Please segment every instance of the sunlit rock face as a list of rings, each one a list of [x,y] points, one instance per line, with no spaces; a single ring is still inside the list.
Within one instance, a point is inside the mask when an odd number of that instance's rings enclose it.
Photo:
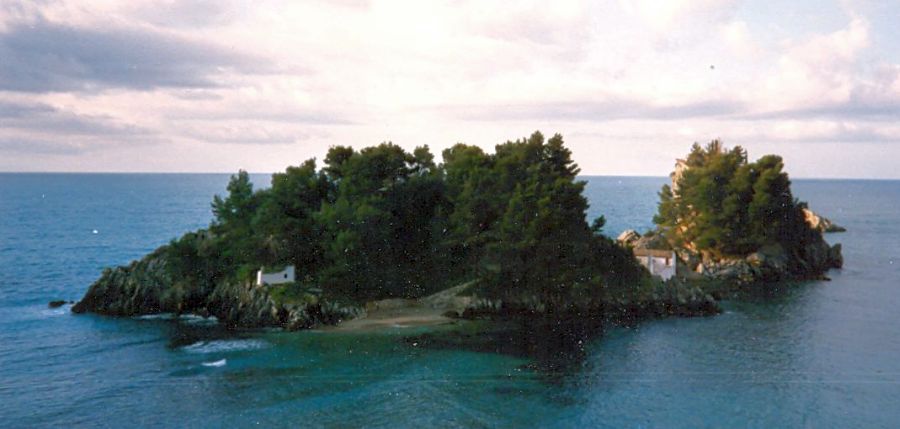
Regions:
[[[806,222],[814,229],[824,233],[839,232],[843,232],[847,229],[834,223],[830,220],[817,214],[806,207],[803,211]]]

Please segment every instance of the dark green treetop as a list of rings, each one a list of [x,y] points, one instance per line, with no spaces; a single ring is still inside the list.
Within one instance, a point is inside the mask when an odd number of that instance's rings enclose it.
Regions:
[[[321,288],[325,293],[357,300],[420,296],[469,280],[478,279],[482,296],[505,298],[538,297],[547,302],[565,303],[578,299],[598,299],[642,280],[645,275],[629,252],[602,235],[603,218],[589,226],[585,215],[588,204],[583,195],[584,183],[576,179],[579,170],[559,134],[547,139],[537,132],[526,138],[497,145],[492,155],[475,146],[459,144],[443,151],[443,163],[437,164],[427,146],[420,146],[410,153],[389,142],[357,151],[347,146],[331,147],[319,171],[313,159],[273,175],[271,188],[254,190],[244,170],[231,178],[226,198],[215,196],[209,237],[188,234],[170,245],[170,253],[180,261],[171,265],[181,276],[209,284],[222,279],[248,280],[250,273],[261,266],[296,265],[299,280]]]
[[[748,162],[746,151],[739,146],[727,150],[720,141],[715,140],[703,147],[695,143],[685,161],[686,167],[677,179],[677,192],[666,184],[660,193],[660,201],[654,221],[664,230],[666,235],[675,245],[718,256],[744,256],[770,244],[779,244],[789,250],[800,248],[811,239],[814,233],[804,220],[803,209],[807,206],[793,197],[788,176],[783,170],[784,164],[781,158],[775,155],[767,155],[754,162]]]

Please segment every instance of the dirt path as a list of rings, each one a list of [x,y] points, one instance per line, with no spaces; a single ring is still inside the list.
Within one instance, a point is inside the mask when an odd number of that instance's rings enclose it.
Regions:
[[[331,331],[363,331],[443,325],[457,323],[456,319],[444,315],[450,311],[461,312],[470,302],[470,297],[457,296],[472,283],[466,283],[420,299],[390,299],[371,302],[366,305],[366,316],[347,321],[335,326],[323,329]]]

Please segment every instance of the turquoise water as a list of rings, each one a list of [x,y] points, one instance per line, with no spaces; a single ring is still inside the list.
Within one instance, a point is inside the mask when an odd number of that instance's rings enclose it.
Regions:
[[[5,274],[0,286],[0,427],[157,427],[294,426],[359,427],[896,427],[900,419],[900,247],[900,181],[795,181],[795,193],[818,211],[850,229],[827,239],[844,243],[845,269],[828,274],[833,280],[782,286],[774,293],[726,303],[727,312],[712,318],[661,320],[613,330],[586,343],[585,349],[558,371],[536,370],[530,355],[509,348],[498,354],[479,347],[439,347],[402,330],[374,335],[309,332],[227,332],[210,320],[152,318],[118,319],[69,313],[67,308],[47,309],[50,299],[78,299],[104,266],[127,263],[182,233],[208,224],[210,195],[223,191],[228,175],[126,175],[0,174],[0,264]],[[648,229],[662,178],[590,177],[587,193],[592,205],[590,217],[605,213],[609,235],[627,228]],[[254,176],[255,183],[266,183],[266,176]]]

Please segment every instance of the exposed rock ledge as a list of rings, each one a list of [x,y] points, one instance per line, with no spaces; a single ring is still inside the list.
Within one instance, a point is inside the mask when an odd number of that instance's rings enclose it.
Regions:
[[[803,248],[789,253],[780,245],[775,244],[762,247],[755,252],[745,256],[723,257],[716,258],[710,255],[696,252],[683,248],[674,249],[679,259],[679,275],[690,278],[691,273],[697,273],[706,277],[741,284],[822,277],[827,270],[844,266],[840,243],[830,246],[824,239],[819,238]],[[659,231],[652,231],[642,236],[631,230],[627,230],[618,237],[618,243],[636,248],[644,248],[667,249],[672,248]]]
[[[839,232],[845,232],[847,229],[834,223],[830,220],[817,214],[808,208],[804,208],[803,211],[806,221],[812,228],[824,233]]]
[[[796,279],[821,278],[829,268],[841,268],[843,264],[843,258],[841,252],[841,243],[830,246],[823,241],[809,245],[794,254],[788,254],[781,245],[766,246],[743,258],[738,257],[717,259],[709,258],[702,259],[696,266],[692,267],[694,271],[707,277],[745,284],[757,282],[767,282]]]
[[[141,259],[125,266],[104,270],[101,276],[89,289],[84,297],[71,308],[74,313],[92,312],[105,315],[124,316],[164,313],[214,315],[229,327],[281,327],[291,330],[338,323],[343,320],[356,317],[364,311],[356,307],[348,307],[326,302],[314,304],[280,304],[273,299],[266,288],[255,286],[249,283],[224,282],[211,286],[190,285],[177,282],[169,273],[163,247]]]

